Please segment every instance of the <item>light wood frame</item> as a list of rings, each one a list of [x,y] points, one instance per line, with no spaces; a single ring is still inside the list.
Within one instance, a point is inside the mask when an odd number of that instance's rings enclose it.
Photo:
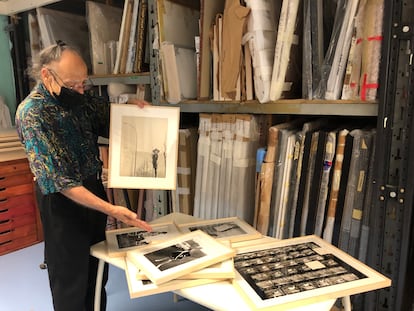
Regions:
[[[176,279],[233,279],[235,276],[234,264],[232,259],[228,259],[208,267],[201,269],[182,276]],[[143,272],[138,269],[137,278],[139,280],[148,280],[148,277]],[[221,241],[227,246],[231,246],[231,243],[228,241]]]
[[[135,105],[127,104],[111,104],[111,112],[109,146],[109,156],[108,187],[115,188],[142,189],[176,189],[176,185],[178,146],[178,136],[180,111],[179,107],[164,107],[147,105],[143,108],[139,108]]]
[[[278,241],[277,242],[237,249],[237,253],[235,260],[236,277],[233,281],[234,286],[253,310],[285,310],[317,302],[356,294],[378,289],[390,286],[391,280],[342,251],[316,236],[313,235]],[[326,286],[321,286],[295,293],[282,295],[274,298],[262,298],[245,279],[238,270],[238,266],[237,257],[248,253],[280,248],[287,246],[302,245],[300,244],[313,243],[318,246],[314,249],[319,255],[333,255],[334,259],[340,261],[345,266],[359,275],[359,279],[347,281],[348,277],[343,277],[340,284],[340,277],[335,277],[339,284],[333,284]],[[319,261],[313,261],[306,264],[311,269],[310,273],[322,269],[323,264]],[[303,284],[289,283],[288,286],[306,286]],[[304,278],[304,273],[302,272],[297,274],[298,278]],[[307,278],[303,282],[312,283],[311,279]],[[272,274],[271,282],[275,282],[274,274]],[[275,292],[281,289],[281,286],[275,288]],[[324,281],[328,279],[321,277],[319,280]]]
[[[131,299],[156,294],[172,291],[185,288],[207,284],[217,282],[222,280],[220,279],[208,279],[204,278],[190,279],[178,279],[169,281],[164,283],[160,285],[157,285],[152,282],[148,280],[141,280],[135,277],[139,271],[138,267],[127,257],[125,259],[125,264],[126,266],[125,271],[130,297]]]
[[[118,257],[125,256],[128,251],[166,240],[180,235],[181,233],[177,227],[173,222],[165,222],[167,223],[153,224],[152,227],[152,232],[147,232],[146,230],[136,227],[130,227],[111,230],[105,231],[108,256],[113,257]]]
[[[189,223],[177,224],[177,227],[184,233],[185,233],[197,230],[201,230],[206,233],[219,240],[227,240],[234,243],[235,242],[257,239],[262,237],[262,234],[255,229],[246,222],[237,217],[227,217],[229,218],[224,218],[209,220],[201,220]]]
[[[128,252],[127,257],[154,283],[158,285],[212,265],[221,262],[234,256],[235,252],[231,247],[226,246],[202,231],[197,230],[155,245],[152,245]]]

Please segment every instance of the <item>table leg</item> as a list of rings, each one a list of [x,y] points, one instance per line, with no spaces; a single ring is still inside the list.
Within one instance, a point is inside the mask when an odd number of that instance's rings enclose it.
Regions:
[[[100,311],[101,297],[102,282],[103,278],[104,269],[105,261],[101,259],[99,259],[98,267],[97,272],[96,282],[95,289],[94,308],[95,311]]]
[[[344,311],[351,311],[351,305],[350,296],[346,296],[342,298],[342,304],[344,308]]]

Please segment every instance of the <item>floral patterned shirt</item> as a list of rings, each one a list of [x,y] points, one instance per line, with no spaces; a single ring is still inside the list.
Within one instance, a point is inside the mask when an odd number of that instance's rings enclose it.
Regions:
[[[109,137],[109,117],[110,107],[109,102],[101,98],[86,94],[84,102],[70,107],[66,107],[50,94],[43,84],[39,83],[22,103],[17,108],[15,119],[17,131],[21,140],[24,145],[31,169],[43,194],[55,193],[76,186],[82,185],[82,180],[99,172],[103,166],[99,156],[98,136]]]

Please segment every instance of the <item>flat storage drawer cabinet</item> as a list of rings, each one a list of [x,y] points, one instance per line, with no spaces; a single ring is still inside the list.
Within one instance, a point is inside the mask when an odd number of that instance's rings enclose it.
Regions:
[[[10,161],[0,162],[0,255],[8,253],[34,244],[43,240],[43,236],[39,214],[36,206],[33,180],[33,176],[30,171],[27,159],[19,159]]]

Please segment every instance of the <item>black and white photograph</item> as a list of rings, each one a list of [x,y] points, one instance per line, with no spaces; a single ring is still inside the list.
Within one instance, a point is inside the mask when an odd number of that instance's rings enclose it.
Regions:
[[[181,233],[173,222],[169,222],[167,223],[162,223],[153,225],[153,230],[149,232],[136,227],[131,227],[109,230],[105,231],[108,254],[111,257],[115,257],[124,256],[127,251],[128,251],[154,243],[160,242],[177,236]]]
[[[151,261],[159,270],[163,271],[170,268],[177,266],[207,255],[201,250],[201,247],[196,241],[192,240],[187,240],[171,246],[156,251],[151,253],[146,254],[145,257]]]
[[[122,118],[121,154],[121,158],[119,163],[121,176],[164,178],[166,173],[166,146],[168,118],[152,118],[124,116]]]
[[[190,232],[200,230],[204,232],[214,238],[234,242],[256,239],[262,237],[262,235],[246,222],[237,217],[229,217],[227,218],[223,218],[208,220],[201,220],[196,222],[179,224],[178,226],[181,231],[186,232]]]
[[[116,235],[119,249],[127,248],[133,246],[134,246],[146,245],[150,243],[145,239],[148,237],[159,235],[164,235],[168,233],[165,231],[160,231],[150,232],[143,230],[141,231],[136,231],[125,233],[118,234]]]

